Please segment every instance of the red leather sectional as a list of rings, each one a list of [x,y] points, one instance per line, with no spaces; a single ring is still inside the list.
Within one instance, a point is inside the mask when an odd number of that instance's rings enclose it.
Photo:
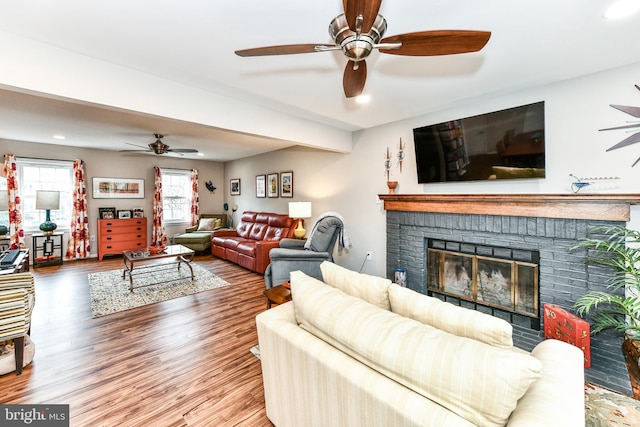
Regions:
[[[211,238],[211,250],[213,255],[230,261],[263,275],[270,261],[268,252],[273,248],[278,247],[281,239],[294,237],[295,221],[287,215],[283,214],[245,211],[240,219],[240,223],[235,230],[225,229],[213,231]]]

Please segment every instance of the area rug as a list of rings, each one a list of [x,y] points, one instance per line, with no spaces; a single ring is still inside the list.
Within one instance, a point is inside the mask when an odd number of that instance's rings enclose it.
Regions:
[[[640,402],[632,398],[600,387],[587,382],[585,384],[585,427],[635,427],[640,426]],[[260,360],[260,349],[257,345],[250,348],[250,352]]]
[[[134,292],[129,291],[129,279],[122,280],[122,269],[93,273],[88,276],[90,289],[92,316],[94,318],[150,304],[177,298],[228,285],[230,284],[197,264],[192,264],[195,280],[192,281],[189,269],[184,267],[180,269],[160,269],[156,271],[138,275],[134,275]],[[153,285],[149,283],[159,283]]]

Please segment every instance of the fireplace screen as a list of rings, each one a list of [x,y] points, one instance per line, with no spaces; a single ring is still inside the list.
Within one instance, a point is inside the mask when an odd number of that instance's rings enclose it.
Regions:
[[[532,317],[538,317],[538,269],[537,258],[534,252],[453,242],[432,241],[427,251],[427,286],[430,291],[452,296],[484,305]]]

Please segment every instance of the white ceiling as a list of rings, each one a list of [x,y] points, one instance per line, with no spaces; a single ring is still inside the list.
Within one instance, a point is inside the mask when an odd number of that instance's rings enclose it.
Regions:
[[[164,79],[349,131],[354,131],[433,112],[472,98],[497,95],[640,62],[640,50],[634,45],[640,38],[640,14],[617,22],[602,19],[603,10],[614,0],[384,0],[380,12],[388,21],[387,36],[414,31],[437,29],[468,29],[492,31],[491,40],[481,52],[439,57],[403,57],[375,52],[367,59],[368,75],[365,91],[373,100],[364,106],[342,95],[342,75],[346,60],[339,52],[244,58],[235,55],[234,50],[273,45],[305,43],[332,43],[327,30],[330,20],[342,11],[341,0],[171,0],[115,0],[100,2],[81,0],[24,0],[0,2],[0,32],[42,43],[54,50],[62,49]],[[164,142],[175,148],[196,148],[204,152],[206,159],[226,161],[292,145],[288,140],[243,134],[213,127],[118,109],[34,93],[6,84],[0,74],[0,95],[0,139],[53,143],[51,131],[71,136],[63,144],[119,150],[153,142],[153,132],[169,134]]]

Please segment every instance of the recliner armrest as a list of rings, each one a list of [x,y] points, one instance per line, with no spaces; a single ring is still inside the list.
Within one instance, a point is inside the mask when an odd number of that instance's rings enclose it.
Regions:
[[[272,262],[275,260],[285,260],[289,259],[295,261],[322,260],[331,260],[329,252],[318,252],[307,250],[301,250],[284,248],[280,247],[281,248],[274,248],[269,252],[269,256]]]
[[[303,250],[306,242],[306,240],[296,239],[286,238],[284,238],[280,240],[279,247],[281,248],[294,249]]]

